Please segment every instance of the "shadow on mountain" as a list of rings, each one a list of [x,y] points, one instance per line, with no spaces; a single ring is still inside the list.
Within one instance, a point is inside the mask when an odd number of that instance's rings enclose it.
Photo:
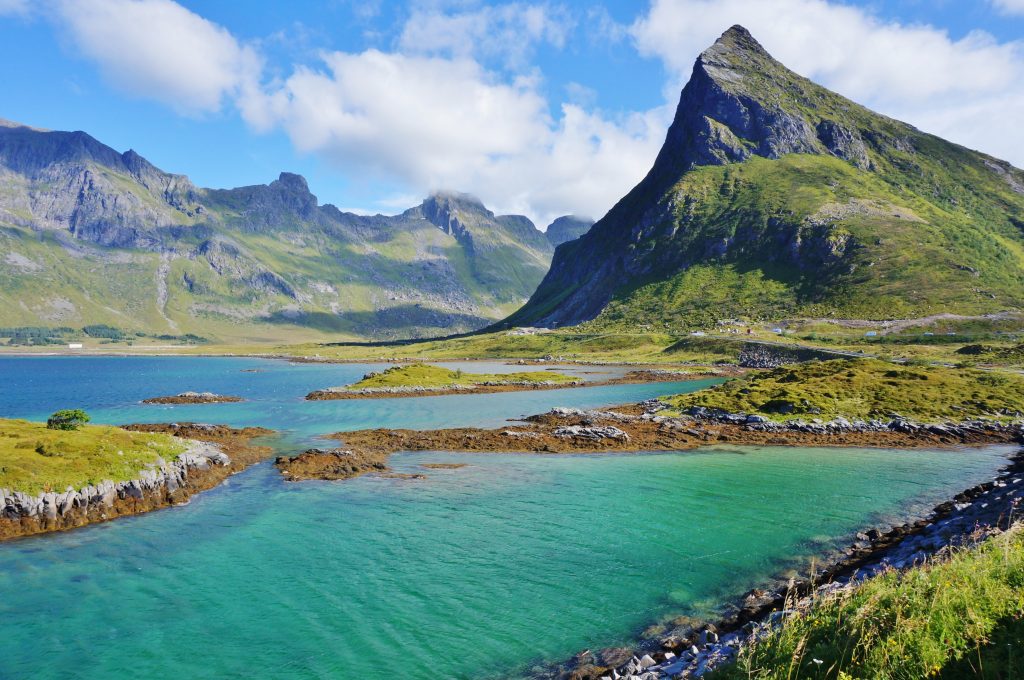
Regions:
[[[406,339],[411,340],[420,339],[416,337],[399,338],[394,336],[399,330],[416,334],[420,331],[434,331],[438,334],[446,334],[480,328],[492,321],[476,315],[445,312],[413,305],[401,305],[372,312],[366,311],[353,311],[336,314],[324,312],[276,312],[263,318],[262,321],[275,324],[297,325],[325,332],[348,332],[376,338],[389,337],[394,340]]]

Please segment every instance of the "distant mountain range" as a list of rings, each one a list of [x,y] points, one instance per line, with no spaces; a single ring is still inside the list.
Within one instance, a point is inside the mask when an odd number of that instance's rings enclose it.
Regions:
[[[698,58],[664,145],[649,175],[583,236],[557,248],[551,269],[526,306],[498,327],[513,325],[563,326],[589,322],[588,327],[606,329],[622,327],[681,328],[709,325],[727,318],[776,319],[788,317],[913,318],[938,312],[983,313],[1024,307],[1024,173],[1007,162],[961,147],[869,110],[790,71],[775,59],[743,28],[736,25]]]
[[[296,338],[326,333],[378,338],[435,335],[479,328],[517,309],[534,290],[548,268],[554,246],[579,235],[590,223],[562,217],[547,235],[522,216],[496,216],[470,195],[438,193],[399,215],[367,217],[341,211],[332,205],[320,205],[301,176],[285,173],[269,184],[222,190],[198,188],[187,177],[164,172],[133,151],[119,153],[83,132],[45,131],[4,121],[0,122],[0,327],[105,325],[130,331],[176,335],[190,333],[225,340]]]

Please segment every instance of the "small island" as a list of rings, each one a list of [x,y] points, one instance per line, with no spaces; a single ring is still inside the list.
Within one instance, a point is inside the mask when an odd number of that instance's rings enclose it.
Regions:
[[[56,412],[47,423],[0,419],[0,540],[71,528],[186,502],[192,494],[217,486],[223,479],[267,457],[270,448],[252,445],[251,439],[272,433],[264,428],[237,429],[224,426],[186,423],[124,426],[88,425],[88,415],[78,410]]]
[[[557,408],[528,418],[522,424],[493,429],[461,428],[422,431],[379,429],[337,433],[329,437],[342,443],[343,448],[308,451],[294,458],[278,458],[277,465],[287,479],[346,479],[370,472],[384,472],[389,455],[399,451],[583,453],[686,450],[714,444],[904,448],[973,446],[1021,441],[1024,424],[1024,375],[976,370],[904,365],[868,359],[818,361],[755,372],[700,391],[601,411]]]
[[[215,394],[211,392],[203,392],[187,391],[175,395],[155,397],[142,400],[142,404],[202,404],[225,403],[235,403],[244,401],[241,397]]]
[[[539,371],[498,374],[471,373],[420,363],[394,366],[383,371],[368,373],[359,381],[350,385],[317,390],[306,395],[306,400],[326,400],[409,397],[472,393],[477,394],[512,391],[563,388],[581,385],[585,382],[575,377],[551,371]]]

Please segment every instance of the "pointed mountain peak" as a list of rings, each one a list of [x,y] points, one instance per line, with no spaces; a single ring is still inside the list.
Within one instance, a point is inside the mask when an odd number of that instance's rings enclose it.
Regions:
[[[768,55],[767,51],[763,47],[746,28],[738,24],[733,26],[723,33],[717,41],[704,53],[727,51],[734,53],[745,52],[763,55]]]
[[[730,83],[740,83],[746,74],[762,74],[778,71],[788,71],[783,65],[773,58],[748,30],[741,26],[736,25],[729,29],[711,46],[700,55],[694,70],[702,71],[715,81]]]

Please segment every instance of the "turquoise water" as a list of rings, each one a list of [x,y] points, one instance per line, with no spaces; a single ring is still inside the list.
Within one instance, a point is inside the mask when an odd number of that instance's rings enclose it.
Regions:
[[[1007,447],[965,452],[793,449],[744,447],[675,454],[580,456],[401,454],[391,460],[398,471],[425,473],[420,481],[366,477],[344,482],[283,483],[269,464],[260,464],[184,506],[59,534],[0,544],[0,678],[67,678],[130,675],[149,678],[492,677],[525,673],[534,663],[565,658],[583,648],[626,642],[650,622],[675,614],[704,612],[794,563],[836,544],[864,526],[914,516],[956,491],[988,478],[1006,459]],[[0,359],[0,414],[37,417],[61,406],[83,406],[106,421],[187,419],[288,428],[280,447],[296,445],[319,433],[383,423],[419,427],[499,423],[503,418],[560,405],[596,406],[663,393],[666,385],[598,387],[569,391],[307,404],[299,399],[306,391],[360,376],[367,366],[326,367],[227,359]],[[260,399],[246,404],[175,408],[138,406],[138,399],[188,389],[209,389]],[[452,470],[424,470],[423,462],[462,462],[468,466]]]

